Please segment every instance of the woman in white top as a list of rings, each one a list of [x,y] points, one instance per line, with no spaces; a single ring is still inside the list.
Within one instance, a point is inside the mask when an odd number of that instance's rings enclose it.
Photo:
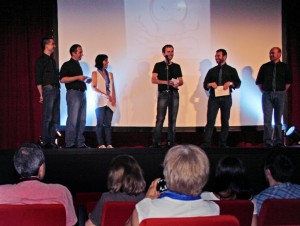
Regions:
[[[143,219],[152,218],[190,217],[219,215],[219,206],[213,202],[201,199],[200,194],[204,185],[206,184],[209,173],[209,161],[204,151],[202,151],[199,147],[192,145],[179,145],[170,149],[165,157],[163,165],[165,167],[163,172],[168,190],[161,193],[156,189],[159,178],[153,181],[144,199],[137,204],[133,213],[126,223],[126,226],[137,226]]]
[[[115,110],[116,104],[116,98],[114,84],[113,73],[106,71],[109,63],[107,55],[101,54],[96,57],[95,62],[95,66],[97,70],[92,72],[92,85],[93,89],[96,93],[96,111],[95,109],[97,120],[96,132],[98,144],[98,148],[113,148],[112,144],[111,133],[111,125],[113,114]],[[102,133],[104,128],[104,134]]]

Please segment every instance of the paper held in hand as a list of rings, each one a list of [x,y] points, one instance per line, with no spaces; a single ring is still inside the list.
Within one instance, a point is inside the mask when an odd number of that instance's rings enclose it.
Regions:
[[[172,78],[171,80],[175,85],[179,83],[178,79]]]
[[[230,89],[229,88],[225,90],[224,91],[223,86],[218,86],[215,90],[215,97],[225,96],[230,95]]]

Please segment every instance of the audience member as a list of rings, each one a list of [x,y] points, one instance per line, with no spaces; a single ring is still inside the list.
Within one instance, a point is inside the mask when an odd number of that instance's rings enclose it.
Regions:
[[[108,186],[109,192],[103,193],[100,199],[97,203],[93,211],[89,214],[89,218],[85,224],[86,226],[101,225],[102,215],[102,211],[105,203],[111,201],[129,201],[138,202],[143,199],[145,195],[144,192],[146,184],[144,179],[142,170],[138,163],[132,156],[128,155],[121,155],[113,159],[110,166],[108,174]]]
[[[152,218],[188,217],[205,216],[219,215],[219,206],[213,202],[201,199],[200,194],[208,179],[209,171],[209,161],[204,151],[202,151],[199,147],[192,145],[179,145],[170,149],[165,157],[163,164],[164,168],[163,172],[168,190],[161,193],[156,190],[157,184],[160,179],[154,180],[150,186],[145,198],[137,204],[133,213],[126,223],[126,225],[138,225],[143,219]]]
[[[265,175],[267,181],[270,187],[264,190],[254,197],[254,201],[256,202],[257,206],[258,216],[260,211],[260,210],[264,200],[269,199],[300,199],[300,185],[294,184],[290,182],[292,176],[294,171],[294,167],[293,163],[291,159],[288,155],[284,153],[279,151],[279,152],[276,151],[271,153],[269,157],[266,159],[264,167]]]
[[[51,204],[60,203],[64,205],[66,212],[66,226],[76,225],[77,219],[74,208],[71,194],[67,188],[59,184],[46,184],[42,182],[45,174],[45,158],[43,152],[39,146],[34,144],[24,144],[16,152],[13,159],[15,168],[20,177],[20,181],[18,184],[0,185],[0,204]]]
[[[243,162],[238,158],[229,156],[223,158],[219,160],[217,164],[213,182],[212,192],[203,192],[200,197],[205,200],[231,200],[240,199],[244,200],[248,199],[252,199],[252,193],[247,181],[246,168]],[[254,209],[252,221],[252,226],[257,225],[257,210],[254,202]]]

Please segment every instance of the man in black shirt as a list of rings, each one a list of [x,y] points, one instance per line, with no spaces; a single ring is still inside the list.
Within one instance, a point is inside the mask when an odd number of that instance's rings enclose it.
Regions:
[[[178,87],[183,85],[182,73],[180,65],[172,62],[174,54],[174,46],[167,44],[162,49],[162,54],[166,60],[156,63],[153,70],[152,79],[152,84],[158,84],[158,96],[157,107],[156,126],[154,131],[153,140],[153,147],[161,147],[161,137],[162,129],[167,110],[168,108],[168,132],[167,145],[170,147],[174,145],[176,128],[176,122],[179,105],[179,98]]]
[[[43,52],[42,56],[37,59],[35,65],[35,82],[40,95],[39,102],[43,104],[42,127],[41,147],[45,148],[56,148],[57,146],[55,143],[56,134],[56,130],[60,123],[60,91],[59,76],[55,60],[51,56],[54,51],[56,47],[54,40],[50,37],[42,38],[41,45]]]
[[[68,110],[68,115],[66,125],[65,134],[65,138],[66,148],[89,148],[85,143],[85,139],[83,135],[85,129],[86,121],[86,86],[85,82],[90,83],[91,79],[84,75],[81,67],[79,63],[83,55],[83,51],[81,46],[77,44],[73,44],[70,49],[71,59],[63,64],[60,71],[60,81],[65,84],[67,91],[66,98]]]
[[[270,62],[263,64],[260,69],[257,76],[256,83],[262,92],[262,102],[264,118],[264,145],[267,147],[272,147],[274,144],[277,148],[282,146],[282,126],[281,121],[284,109],[284,104],[286,96],[286,92],[290,86],[292,82],[292,77],[288,68],[287,64],[280,61],[281,53],[281,49],[278,47],[273,47],[269,53]],[[273,108],[274,110],[274,117],[275,125],[274,136],[272,140],[272,120]]]
[[[202,147],[211,147],[211,139],[217,115],[219,108],[221,112],[221,134],[219,142],[219,147],[228,147],[226,143],[227,141],[229,126],[230,111],[232,104],[232,99],[231,95],[232,89],[240,88],[241,82],[236,69],[226,64],[227,54],[226,50],[222,49],[216,50],[215,59],[218,65],[209,70],[205,78],[203,85],[205,90],[209,90],[210,94],[208,102],[207,117],[207,123],[205,127],[204,140]]]

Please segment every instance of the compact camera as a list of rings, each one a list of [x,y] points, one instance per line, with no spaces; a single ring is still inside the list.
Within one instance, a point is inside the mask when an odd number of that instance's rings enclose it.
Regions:
[[[157,184],[156,190],[160,192],[163,192],[167,190],[168,189],[166,183],[164,179],[160,179]]]

